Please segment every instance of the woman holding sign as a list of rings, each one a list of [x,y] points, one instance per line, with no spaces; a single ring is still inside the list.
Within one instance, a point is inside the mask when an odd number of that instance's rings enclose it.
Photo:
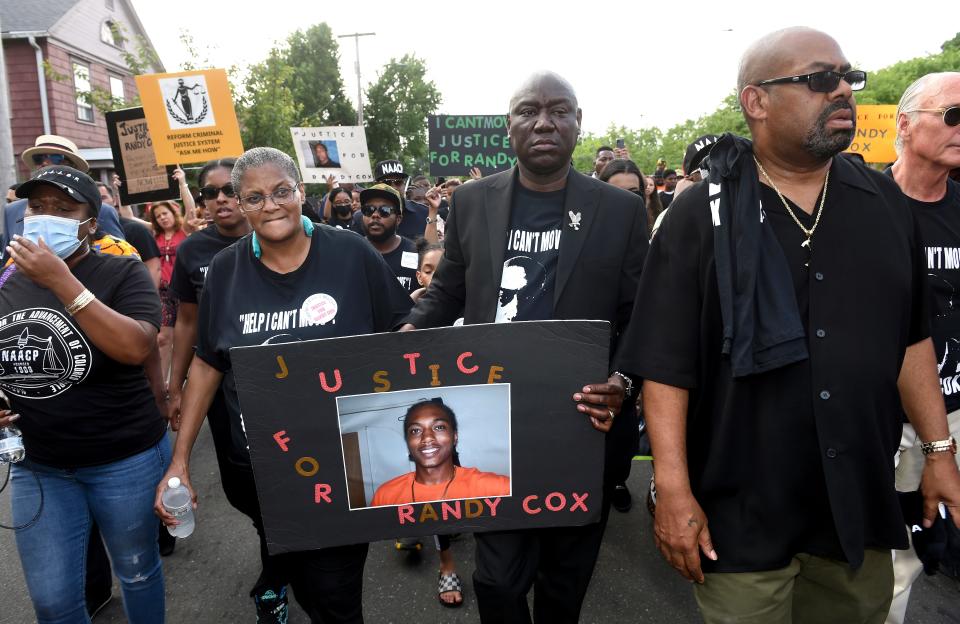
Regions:
[[[356,335],[389,331],[411,307],[411,301],[379,254],[361,238],[351,233],[311,222],[300,214],[304,191],[295,162],[274,148],[259,147],[247,151],[234,165],[231,182],[253,232],[216,256],[208,269],[199,309],[197,350],[182,397],[180,430],[171,466],[158,485],[155,510],[167,526],[176,523],[163,509],[160,500],[168,479],[176,475],[193,492],[189,476],[189,457],[205,414],[218,388],[222,388],[231,419],[242,422],[229,350],[233,347]],[[286,621],[286,583],[293,587],[297,601],[315,622],[362,622],[362,581],[367,543],[271,557],[267,554],[260,509],[253,509],[250,515],[259,533],[264,570],[253,592],[261,621]],[[241,433],[231,449],[231,461],[246,470],[248,487],[253,491],[254,481],[245,439]],[[266,317],[290,319],[280,327],[257,320]],[[350,272],[329,272],[332,265],[350,266]]]

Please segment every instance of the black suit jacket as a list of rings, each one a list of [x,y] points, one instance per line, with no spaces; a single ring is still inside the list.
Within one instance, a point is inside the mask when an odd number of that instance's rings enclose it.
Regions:
[[[579,173],[571,168],[567,180],[563,225],[554,293],[554,319],[583,320],[608,320],[612,325],[611,370],[616,370],[618,338],[624,331],[629,321],[648,244],[646,211],[641,197]],[[404,321],[418,328],[449,326],[463,313],[465,324],[490,323],[495,321],[515,184],[519,184],[517,168],[460,186],[453,195],[444,236],[444,255],[430,286]],[[625,403],[623,418],[617,418],[614,429],[624,429],[624,436],[613,436],[628,447],[636,446],[636,416]],[[622,452],[615,451],[619,473],[623,468],[623,457],[633,453],[628,449]],[[579,229],[571,228],[571,212],[581,216]],[[608,439],[608,460],[612,450]],[[612,467],[608,462],[608,478]]]

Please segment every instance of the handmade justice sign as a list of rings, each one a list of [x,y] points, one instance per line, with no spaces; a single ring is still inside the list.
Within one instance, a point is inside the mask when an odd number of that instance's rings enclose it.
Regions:
[[[236,157],[244,152],[226,73],[222,68],[177,73],[140,75],[135,77],[153,142],[157,163],[162,165],[203,162],[217,158]]]
[[[600,519],[604,438],[577,409],[571,396],[588,383],[604,382],[608,372],[609,323],[598,321],[537,321],[447,328],[238,348],[231,355],[269,548],[271,554],[409,536],[587,524]]]
[[[329,175],[334,175],[339,182],[372,182],[373,179],[364,128],[360,126],[333,126],[335,127],[290,128],[303,180],[308,183],[324,183]]]
[[[895,148],[897,105],[871,105],[861,104],[856,106],[856,126],[855,137],[846,152],[861,154],[867,163],[891,163],[897,160],[897,156]]]
[[[517,158],[509,142],[507,131],[507,119],[505,115],[434,115],[428,117],[430,174],[434,176],[466,176],[472,167],[479,167],[484,175],[507,170],[516,164]]]
[[[108,135],[115,169],[122,182],[119,189],[121,205],[126,205],[180,198],[179,185],[172,176],[175,167],[158,165],[154,154],[152,141],[143,108],[139,107],[108,112],[105,115]]]

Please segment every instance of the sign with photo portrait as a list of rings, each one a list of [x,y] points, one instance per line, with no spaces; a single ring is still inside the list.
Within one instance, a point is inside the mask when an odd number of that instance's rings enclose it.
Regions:
[[[445,328],[237,348],[231,355],[270,554],[378,540],[448,533],[582,525],[600,520],[605,439],[577,409],[572,397],[587,383],[607,380],[610,325],[602,321],[535,321]]]
[[[374,182],[364,128],[360,126],[332,126],[334,127],[290,128],[294,146],[304,183],[325,183],[328,176],[335,175],[338,182],[351,183]]]
[[[214,159],[239,156],[244,152],[226,72],[220,68],[176,73],[139,75],[135,78],[153,140],[154,150],[158,164],[169,165],[204,162]]]
[[[172,177],[175,167],[171,165],[165,166],[158,165],[154,154],[153,145],[143,108],[137,107],[105,113],[107,128],[115,170],[122,182],[119,191],[121,205],[128,205],[180,198],[179,184]]]

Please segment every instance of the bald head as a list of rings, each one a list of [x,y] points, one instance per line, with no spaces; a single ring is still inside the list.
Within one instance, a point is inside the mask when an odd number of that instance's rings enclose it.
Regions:
[[[903,144],[902,131],[915,122],[919,113],[913,112],[918,109],[925,108],[935,108],[937,104],[936,99],[946,90],[952,86],[960,85],[960,72],[938,72],[924,75],[908,86],[902,96],[897,109],[898,131],[894,146],[899,154],[903,150]],[[905,118],[901,122],[901,116]]]
[[[549,88],[555,93],[562,93],[571,99],[574,107],[578,107],[577,97],[571,84],[563,77],[553,72],[544,70],[536,72],[527,77],[519,88],[515,91],[510,100],[509,109],[512,112],[515,106],[520,99],[531,92],[539,92],[545,88]]]
[[[752,44],[741,58],[736,89],[739,95],[748,85],[754,85],[763,80],[782,76],[796,62],[799,50],[804,50],[813,42],[829,41],[834,46],[839,47],[835,40],[825,33],[811,28],[799,26],[787,28],[769,33]]]

